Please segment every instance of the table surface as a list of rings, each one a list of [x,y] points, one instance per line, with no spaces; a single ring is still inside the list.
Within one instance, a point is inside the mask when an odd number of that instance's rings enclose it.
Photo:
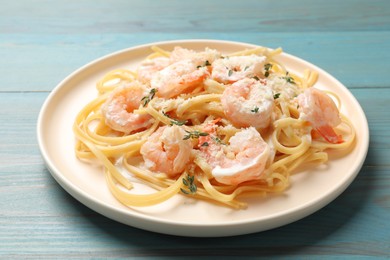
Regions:
[[[390,95],[390,0],[322,1],[297,0],[293,1],[249,0],[236,1],[216,0],[181,1],[177,0],[157,1],[93,0],[75,1],[20,0],[3,3],[0,13],[0,121],[0,258],[84,258],[217,257],[261,256],[265,257],[298,258],[390,257],[390,131],[389,103]],[[106,54],[136,45],[158,41],[199,38],[239,41],[267,46],[273,48],[282,46],[285,51],[315,64],[329,72],[344,84],[357,99],[366,113],[370,130],[370,146],[364,165],[354,182],[334,201],[312,215],[288,225],[271,230],[248,235],[220,238],[185,238],[154,233],[121,224],[92,211],[65,192],[51,176],[42,159],[36,137],[36,123],[41,106],[52,90],[62,79],[81,66]]]

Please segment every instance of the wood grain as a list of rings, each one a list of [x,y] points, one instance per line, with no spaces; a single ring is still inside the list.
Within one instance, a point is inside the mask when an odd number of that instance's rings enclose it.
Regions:
[[[287,0],[274,1],[268,0],[261,1],[251,0],[227,2],[223,0],[210,1],[206,0],[191,1],[167,0],[157,6],[154,0],[134,1],[118,0],[111,2],[101,0],[95,1],[79,1],[75,0],[59,3],[46,0],[36,1],[13,1],[8,3],[6,8],[2,8],[0,12],[0,21],[2,25],[0,33],[40,33],[47,34],[88,32],[97,34],[114,33],[162,32],[169,33],[205,32],[244,32],[248,33],[261,32],[314,32],[345,31],[388,31],[390,24],[389,18],[390,12],[387,0],[362,1],[364,0],[348,1],[329,0],[325,2],[318,0],[303,0],[293,3]]]
[[[159,34],[151,35],[142,33],[129,35],[116,34],[103,36],[95,35],[81,36],[60,36],[56,35],[43,38],[39,35],[13,35],[6,39],[0,35],[0,65],[4,80],[8,84],[1,84],[0,91],[51,91],[61,80],[80,67],[100,57],[119,50],[142,44],[167,40],[200,38],[239,41],[266,46],[272,48],[282,47],[286,52],[306,60],[324,69],[350,88],[386,87],[390,85],[390,77],[384,77],[388,69],[387,63],[390,58],[390,54],[388,50],[390,39],[390,32],[377,32],[363,33],[350,32],[348,33],[282,33],[264,33],[255,35],[249,34],[245,35],[217,34],[198,34],[194,33],[182,34]],[[44,41],[46,45],[41,45],[39,41]]]

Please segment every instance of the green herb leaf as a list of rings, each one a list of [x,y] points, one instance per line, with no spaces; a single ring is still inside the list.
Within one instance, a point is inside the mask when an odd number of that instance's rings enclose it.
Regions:
[[[274,95],[274,99],[278,99],[281,93],[277,93],[275,94]]]
[[[282,78],[285,79],[288,83],[295,84],[296,84],[294,80],[294,78],[290,77],[288,72],[286,72],[286,76]]]
[[[211,66],[211,64],[207,59],[203,65],[198,65],[197,68],[198,69],[202,67]]]
[[[193,184],[190,186],[190,191],[193,195],[194,194],[197,192],[197,186]]]
[[[205,147],[209,146],[209,143],[207,142],[205,142],[201,144],[201,147]]]
[[[191,176],[187,174],[187,176],[186,177],[182,179],[183,184],[185,185],[187,189],[185,189],[181,188],[181,192],[188,195],[191,194],[195,194],[197,190],[197,187],[195,183],[194,184],[195,176]]]
[[[146,96],[141,99],[141,103],[142,101],[143,103],[144,108],[154,97],[156,92],[157,92],[157,89],[153,88],[152,88],[147,96]]]
[[[268,63],[264,65],[265,74],[264,72],[265,77],[268,77],[271,69],[272,68],[272,64]]]
[[[162,111],[163,115],[169,118],[171,118],[170,125],[176,125],[181,126],[186,124],[187,122],[186,120],[182,120],[172,119],[166,112]]]
[[[256,113],[259,111],[259,107],[256,106],[255,108],[251,110],[251,112]]]
[[[162,111],[163,115],[169,118],[170,118],[169,114],[168,114],[164,111]]]
[[[186,140],[192,138],[199,138],[201,136],[205,136],[209,135],[208,133],[204,132],[200,132],[196,130],[192,132],[186,130],[186,134],[187,133],[184,137],[183,140]]]
[[[215,142],[219,144],[226,145],[219,137],[211,137]]]
[[[171,125],[176,125],[180,126],[184,125],[189,121],[185,120],[181,120],[173,119],[171,121]]]
[[[228,76],[231,76],[233,74],[233,70],[229,69],[228,74]]]

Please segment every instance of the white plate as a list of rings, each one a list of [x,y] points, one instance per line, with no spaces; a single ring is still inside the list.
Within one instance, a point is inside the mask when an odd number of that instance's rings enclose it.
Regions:
[[[292,186],[280,196],[271,196],[264,199],[249,201],[248,209],[239,211],[185,198],[180,194],[159,205],[145,208],[128,208],[120,204],[111,194],[106,185],[102,168],[81,162],[75,157],[74,148],[75,139],[72,130],[72,125],[77,112],[88,102],[96,97],[95,83],[106,73],[116,68],[133,68],[150,53],[150,46],[157,45],[169,50],[178,45],[191,49],[202,50],[207,46],[228,53],[246,48],[251,48],[255,45],[236,42],[205,40],[186,40],[180,41],[162,42],[139,46],[114,53],[92,62],[77,70],[61,82],[48,97],[40,112],[37,129],[38,140],[42,155],[52,175],[65,190],[82,203],[103,215],[120,222],[146,230],[169,234],[187,236],[202,236],[206,237],[238,235],[262,231],[284,225],[302,218],[318,210],[333,200],[348,187],[361,168],[367,154],[369,139],[368,124],[362,108],[350,92],[339,82],[329,74],[317,67],[296,57],[284,53],[277,59],[285,64],[289,71],[300,74],[306,67],[320,73],[319,80],[316,86],[336,92],[343,102],[342,112],[351,119],[357,132],[357,141],[354,150],[346,156],[338,159],[332,159],[326,166],[299,173],[292,177]]]

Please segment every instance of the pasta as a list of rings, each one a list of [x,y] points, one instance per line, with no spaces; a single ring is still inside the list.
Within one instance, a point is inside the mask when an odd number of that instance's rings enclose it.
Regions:
[[[304,166],[313,167],[328,162],[328,150],[335,149],[347,152],[354,144],[355,131],[348,119],[340,113],[341,102],[336,94],[319,90],[315,86],[318,76],[316,72],[307,70],[300,76],[291,73],[275,59],[283,50],[260,47],[229,54],[223,54],[216,50],[206,48],[203,52],[177,47],[170,51],[153,46],[150,54],[134,71],[123,69],[108,72],[97,84],[97,97],[83,108],[76,117],[73,128],[76,139],[75,152],[78,158],[92,164],[103,164],[108,187],[117,200],[129,207],[148,206],[158,204],[178,194],[237,209],[247,208],[244,197],[260,197],[285,191],[290,186],[290,176]],[[157,190],[149,194],[140,194],[132,191],[135,181]]]

